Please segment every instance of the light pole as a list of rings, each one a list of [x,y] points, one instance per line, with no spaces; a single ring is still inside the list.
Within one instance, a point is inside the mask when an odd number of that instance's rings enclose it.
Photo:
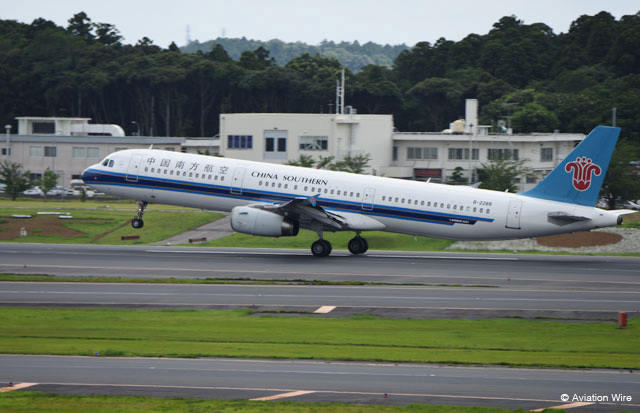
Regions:
[[[140,125],[135,121],[131,121],[131,123],[135,125],[137,129],[136,136],[140,136]]]
[[[6,141],[5,158],[8,162],[10,150],[10,132],[12,127],[10,124],[6,124],[5,126],[6,134]]]

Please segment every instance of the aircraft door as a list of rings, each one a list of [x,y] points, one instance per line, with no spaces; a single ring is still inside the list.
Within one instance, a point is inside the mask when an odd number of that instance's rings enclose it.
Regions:
[[[518,200],[512,200],[509,204],[507,219],[506,224],[506,228],[519,229],[521,228],[520,223],[520,218],[522,205],[522,201]]]
[[[243,179],[244,175],[245,169],[244,167],[237,167],[234,171],[231,184],[230,191],[233,194],[242,194]]]
[[[127,171],[126,176],[126,181],[133,182],[138,182],[138,177],[142,156],[141,154],[132,154]]]
[[[373,206],[375,193],[375,188],[365,188],[363,197],[362,206],[362,210],[370,211],[373,210]]]

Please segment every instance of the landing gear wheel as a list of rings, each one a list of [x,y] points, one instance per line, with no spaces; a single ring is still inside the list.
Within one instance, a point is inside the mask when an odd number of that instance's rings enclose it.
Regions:
[[[138,212],[137,217],[132,220],[131,224],[133,228],[138,229],[142,228],[144,225],[143,219],[142,219],[144,212],[145,207],[149,204],[145,201],[139,201],[137,202],[138,208]]]
[[[348,248],[351,253],[355,255],[365,253],[368,249],[368,244],[367,240],[359,236],[357,236],[353,238],[348,242]]]
[[[314,242],[311,247],[311,251],[314,256],[318,257],[322,257],[327,256],[331,253],[332,249],[332,248],[331,244],[327,241],[323,239],[321,239]]]

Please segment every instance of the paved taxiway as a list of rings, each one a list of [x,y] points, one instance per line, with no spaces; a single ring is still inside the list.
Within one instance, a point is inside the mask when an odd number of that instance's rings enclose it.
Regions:
[[[435,365],[385,364],[338,362],[225,359],[196,359],[115,358],[2,355],[0,359],[0,381],[39,383],[28,389],[71,394],[103,394],[204,397],[209,398],[240,398],[253,399],[266,397],[300,401],[340,401],[370,404],[389,404],[432,403],[532,409],[563,405],[561,395],[603,395],[620,394],[633,397],[631,402],[583,406],[584,411],[599,411],[630,410],[640,408],[640,378],[637,373],[613,371],[522,369],[439,366]]]

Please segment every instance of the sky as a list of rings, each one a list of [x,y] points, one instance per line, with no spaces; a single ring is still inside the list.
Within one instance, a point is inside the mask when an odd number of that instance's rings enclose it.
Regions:
[[[457,42],[472,33],[485,35],[502,16],[515,15],[526,24],[542,22],[550,26],[556,34],[567,32],[572,21],[584,14],[593,15],[603,10],[609,12],[617,19],[624,15],[637,13],[640,9],[638,0],[455,0],[451,1],[417,0],[162,0],[111,0],[107,1],[83,0],[18,0],[3,2],[0,12],[0,18],[30,23],[39,16],[66,28],[68,19],[83,10],[94,23],[108,23],[116,26],[126,43],[134,44],[143,37],[148,37],[157,45],[165,48],[173,41],[179,46],[186,45],[188,29],[191,39],[202,42],[220,37],[244,37],[257,40],[279,39],[289,43],[299,41],[317,46],[322,40],[372,42],[391,45],[404,44],[412,46],[421,41],[433,42],[442,37]]]

